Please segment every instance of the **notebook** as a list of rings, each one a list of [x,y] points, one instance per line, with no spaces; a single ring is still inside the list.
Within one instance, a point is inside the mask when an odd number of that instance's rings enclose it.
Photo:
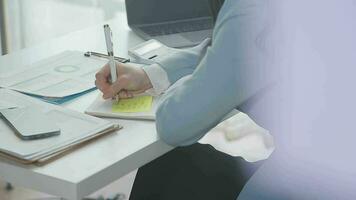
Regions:
[[[155,112],[158,106],[159,101],[159,97],[154,97],[146,95],[142,95],[135,97],[131,99],[123,99],[118,102],[115,100],[103,100],[102,95],[98,95],[95,101],[86,109],[85,113],[93,116],[102,117],[106,117],[128,119],[151,120],[155,120]]]

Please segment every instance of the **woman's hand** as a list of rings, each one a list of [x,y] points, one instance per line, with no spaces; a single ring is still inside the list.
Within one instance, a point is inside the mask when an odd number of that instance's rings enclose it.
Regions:
[[[98,89],[103,93],[103,98],[106,99],[113,98],[118,94],[120,98],[130,98],[137,94],[142,93],[153,87],[147,75],[141,67],[136,66],[128,64],[116,63],[117,71],[117,81],[111,84],[109,81],[111,76],[110,73],[110,68],[107,63],[96,75],[96,79],[95,84]]]

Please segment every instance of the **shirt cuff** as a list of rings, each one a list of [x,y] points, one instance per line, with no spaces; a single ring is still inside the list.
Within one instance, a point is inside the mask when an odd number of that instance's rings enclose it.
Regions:
[[[147,75],[150,80],[153,87],[145,92],[149,94],[151,95],[156,96],[157,96],[161,94],[166,91],[169,86],[171,85],[166,72],[160,65],[156,64],[153,64],[142,68],[143,69]]]

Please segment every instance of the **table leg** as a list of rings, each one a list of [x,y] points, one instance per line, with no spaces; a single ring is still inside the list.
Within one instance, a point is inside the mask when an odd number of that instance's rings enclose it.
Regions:
[[[8,191],[14,190],[13,189],[13,187],[11,183],[6,183],[6,185],[5,189]]]

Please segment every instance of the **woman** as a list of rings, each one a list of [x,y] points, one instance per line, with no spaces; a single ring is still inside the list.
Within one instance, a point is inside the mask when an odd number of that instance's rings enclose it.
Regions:
[[[141,68],[125,64],[117,64],[118,81],[110,85],[107,80],[110,75],[109,67],[105,66],[96,76],[96,85],[103,93],[103,98],[108,99],[118,94],[120,98],[129,98],[136,94],[146,91],[156,94],[163,94],[161,103],[156,113],[156,123],[157,131],[161,139],[170,145],[178,147],[165,155],[140,168],[136,178],[130,199],[134,200],[139,199],[222,199],[227,200],[236,198],[248,179],[256,169],[258,163],[247,163],[241,159],[233,157],[215,150],[210,146],[195,143],[221,121],[223,117],[235,108],[239,107],[248,114],[255,115],[249,109],[257,94],[265,89],[268,83],[266,79],[266,50],[263,45],[267,25],[266,8],[267,1],[257,0],[211,0],[212,12],[215,17],[215,24],[212,41],[207,40],[198,46],[190,49],[180,50],[180,53],[165,58],[152,65]],[[255,120],[260,120],[257,114]]]

